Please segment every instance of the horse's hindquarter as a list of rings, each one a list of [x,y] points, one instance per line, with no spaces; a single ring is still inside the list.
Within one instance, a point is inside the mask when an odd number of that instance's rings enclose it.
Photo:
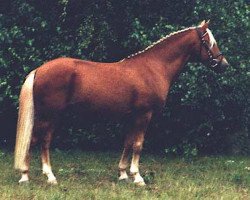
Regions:
[[[61,110],[65,108],[70,101],[72,94],[72,90],[73,84],[75,77],[75,73],[73,69],[73,64],[72,59],[63,58],[50,61],[41,66],[42,67],[37,68],[36,73],[34,84],[34,97],[35,109],[39,112],[53,112]]]
[[[48,62],[37,70],[34,87],[35,105],[38,111],[45,112],[52,112],[65,109],[68,105],[77,104],[81,106],[83,111],[103,113],[119,115],[123,115],[128,114],[137,110],[143,110],[152,109],[152,105],[155,97],[151,88],[145,85],[145,81],[134,69],[124,67],[116,63],[99,63],[82,61],[74,59],[63,58]]]

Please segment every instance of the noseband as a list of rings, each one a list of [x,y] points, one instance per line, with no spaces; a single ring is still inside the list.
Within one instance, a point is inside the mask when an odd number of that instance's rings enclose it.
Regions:
[[[220,51],[216,56],[214,56],[212,51],[212,47],[210,48],[207,42],[204,38],[207,33],[208,32],[203,33],[200,31],[198,27],[196,27],[196,30],[201,41],[200,51],[200,55],[201,55],[202,47],[204,47],[208,55],[208,61],[210,65],[211,68],[214,68],[220,66],[222,61],[222,57],[221,59],[218,59],[219,57],[223,55]]]

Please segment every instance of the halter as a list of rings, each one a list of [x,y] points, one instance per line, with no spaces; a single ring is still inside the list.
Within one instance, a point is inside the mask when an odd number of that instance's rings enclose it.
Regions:
[[[217,58],[223,55],[219,50],[219,53],[215,56],[214,56],[212,51],[212,47],[208,47],[210,46],[208,45],[206,40],[204,38],[207,33],[207,31],[204,33],[201,32],[197,26],[196,28],[195,28],[201,41],[200,51],[200,55],[201,55],[202,47],[204,47],[207,52],[208,56],[208,62],[210,63],[210,67],[213,68],[217,67],[221,65],[222,59],[219,59]]]

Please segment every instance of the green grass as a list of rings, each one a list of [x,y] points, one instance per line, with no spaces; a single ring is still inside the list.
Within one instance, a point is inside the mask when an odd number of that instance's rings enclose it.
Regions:
[[[118,182],[117,164],[119,160],[120,153],[81,152],[77,151],[64,152],[55,150],[52,154],[53,169],[59,183],[57,186],[51,186],[46,184],[46,177],[41,174],[40,161],[37,153],[34,154],[31,164],[31,180],[29,184],[22,185],[18,185],[19,174],[13,170],[13,154],[6,152],[0,154],[0,200],[15,199],[55,199],[98,199],[102,200],[109,199],[130,199],[128,200],[137,199],[186,199],[250,199],[250,157],[199,157],[189,164],[180,158],[171,158],[148,155],[142,155],[141,163],[141,172],[147,182],[147,186],[143,187],[138,187],[130,182]]]

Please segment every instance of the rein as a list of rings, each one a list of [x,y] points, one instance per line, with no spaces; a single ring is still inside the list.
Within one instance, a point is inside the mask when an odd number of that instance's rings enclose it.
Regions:
[[[206,40],[204,39],[206,34],[207,34],[207,32],[203,33],[200,31],[198,27],[195,28],[199,37],[201,41],[200,51],[200,55],[201,55],[202,47],[204,47],[208,55],[208,60],[210,64],[210,67],[213,68],[217,67],[221,65],[222,59],[219,59],[217,58],[223,55],[220,51],[216,56],[214,56],[212,51],[212,47],[208,47],[210,46],[208,45]]]

